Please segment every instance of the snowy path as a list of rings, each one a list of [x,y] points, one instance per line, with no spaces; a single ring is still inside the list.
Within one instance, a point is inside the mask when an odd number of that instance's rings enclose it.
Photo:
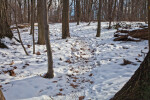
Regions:
[[[47,66],[47,59],[45,50],[46,50],[45,46],[36,45],[36,52],[40,52],[40,55],[32,55],[32,38],[29,34],[30,31],[29,28],[21,29],[21,33],[25,46],[30,54],[30,56],[26,56],[23,51],[21,45],[14,40],[10,41],[7,39],[10,49],[1,49],[0,54],[0,74],[0,86],[2,86],[2,89],[7,100],[52,100],[50,99],[59,100],[77,100],[84,95],[85,100],[91,99],[92,100],[109,100],[125,83],[139,66],[140,63],[139,60],[142,61],[144,57],[142,52],[147,52],[147,41],[135,42],[113,42],[113,33],[117,30],[109,30],[105,29],[107,22],[102,23],[102,33],[100,38],[95,38],[97,23],[92,23],[88,27],[86,22],[78,26],[74,23],[70,23],[70,28],[71,38],[64,40],[61,39],[61,24],[50,24],[50,35],[53,55],[54,65],[55,78],[50,80],[42,78],[40,75],[46,74]],[[8,70],[13,68],[17,76],[10,76],[9,73],[4,74],[3,71]],[[123,63],[123,58],[131,61],[135,64],[130,64],[125,66],[119,65]],[[37,27],[35,28],[36,36],[36,42],[37,40]],[[14,29],[14,33],[17,38],[17,32]],[[13,63],[11,66],[12,61],[13,59]]]

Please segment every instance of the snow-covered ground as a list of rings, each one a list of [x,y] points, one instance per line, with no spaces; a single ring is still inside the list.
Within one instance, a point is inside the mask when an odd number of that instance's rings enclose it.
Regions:
[[[102,26],[102,33],[100,38],[96,38],[96,33],[97,23],[93,23],[89,26],[87,26],[87,23],[81,23],[81,25],[77,26],[76,23],[70,23],[70,30],[71,38],[63,40],[61,38],[61,24],[50,24],[50,36],[53,56],[55,77],[52,79],[45,79],[40,76],[47,72],[47,64],[46,47],[43,45],[36,45],[36,52],[40,52],[40,55],[32,54],[32,36],[28,34],[30,33],[30,28],[20,29],[21,34],[23,42],[30,56],[26,56],[20,44],[13,39],[11,42],[8,38],[2,39],[9,44],[9,49],[0,49],[0,85],[5,96],[7,100],[78,100],[82,100],[83,96],[85,100],[109,100],[128,80],[133,74],[135,70],[139,67],[140,63],[144,58],[144,51],[146,54],[148,50],[147,47],[148,44],[146,40],[139,42],[113,42],[113,35],[116,30],[112,29],[107,31],[106,27],[109,24],[103,21]],[[13,68],[17,76],[10,76],[9,73],[4,74],[4,72]],[[125,59],[133,62],[133,64],[122,66],[123,59]],[[39,28],[35,27],[36,39],[35,37],[37,43],[37,32]],[[18,37],[15,29],[13,32],[16,38]]]

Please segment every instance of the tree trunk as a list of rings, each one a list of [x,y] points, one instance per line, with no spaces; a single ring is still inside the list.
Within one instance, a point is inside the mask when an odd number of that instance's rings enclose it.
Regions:
[[[113,13],[112,8],[113,4],[113,0],[109,0],[108,7],[108,13],[109,25],[108,29],[111,29],[112,16],[112,11]]]
[[[150,0],[148,0],[148,28],[149,32],[148,35],[149,33],[148,37],[149,35],[148,41],[149,39],[149,51],[150,49]]]
[[[92,14],[92,10],[93,0],[89,0],[89,5],[88,14],[89,18],[88,19],[88,25],[90,25],[91,21]]]
[[[22,1],[21,0],[17,0],[19,5],[19,14],[18,15],[19,23],[23,23],[23,19],[22,8]]]
[[[0,100],[5,100],[5,98],[1,90],[0,91]]]
[[[30,0],[28,0],[28,23],[30,23]]]
[[[8,37],[11,38],[13,37],[13,34],[11,30],[9,24],[8,26],[7,18],[7,14],[6,13],[7,9],[6,4],[7,6],[6,2],[7,4],[6,0],[0,0],[0,38]]]
[[[80,0],[76,0],[76,15],[77,21],[77,25],[79,25],[80,19],[80,15],[81,11],[80,6]]]
[[[69,28],[69,0],[63,0],[63,6],[62,19],[62,39],[67,39],[65,38],[70,37]]]
[[[42,19],[44,18],[43,13],[44,6],[40,5],[44,3],[44,0],[38,0],[37,2],[37,6],[38,20],[38,44],[43,45],[45,45],[45,38],[44,31],[44,27]]]
[[[34,32],[34,25],[35,11],[35,0],[31,0],[31,33],[30,34],[32,35],[33,45],[33,54],[35,54],[35,45]]]
[[[150,98],[150,52],[149,52],[142,63],[141,63],[140,67],[139,67],[131,78],[123,87],[111,100],[149,100]]]
[[[109,28],[111,28],[112,19],[114,21],[115,14],[116,10],[116,6],[117,0],[115,0],[114,4],[113,11],[111,15],[111,19],[109,21]]]
[[[27,4],[26,0],[24,0],[24,21],[26,24],[27,20],[27,16],[25,15],[27,15],[26,11],[27,13]]]
[[[98,24],[96,37],[100,37],[101,29],[101,10],[102,0],[99,0],[99,5],[98,18]]]
[[[41,20],[42,24],[41,24],[43,28],[41,29],[43,29],[42,32],[44,33],[46,45],[47,50],[48,64],[48,70],[45,76],[43,77],[48,78],[53,78],[54,77],[53,70],[53,60],[51,48],[49,36],[49,28],[48,24],[47,9],[47,0],[39,0],[37,1],[42,2],[41,5],[43,9],[41,9],[41,14],[40,12],[41,16],[40,14],[41,18]]]
[[[25,47],[22,41],[20,33],[18,26],[17,19],[16,6],[16,0],[15,1],[15,9],[12,8],[14,12],[15,22],[17,29],[19,40],[21,44],[22,48],[23,46],[24,52],[27,54],[25,55],[29,55],[28,52],[27,52]]]

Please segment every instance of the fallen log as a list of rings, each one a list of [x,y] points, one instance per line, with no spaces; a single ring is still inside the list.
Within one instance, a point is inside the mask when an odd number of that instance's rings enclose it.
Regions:
[[[132,29],[127,30],[121,29],[123,30],[118,30],[118,31],[114,33],[114,37],[117,37],[113,40],[116,41],[138,41],[136,39],[132,39],[135,38],[141,39],[148,40],[148,28],[144,28],[142,29],[138,29],[130,30]],[[131,38],[127,38],[129,37],[133,37]]]
[[[114,39],[114,41],[132,41],[139,42],[141,40],[138,40],[128,36],[129,35],[125,35],[123,36],[119,36],[119,37]]]

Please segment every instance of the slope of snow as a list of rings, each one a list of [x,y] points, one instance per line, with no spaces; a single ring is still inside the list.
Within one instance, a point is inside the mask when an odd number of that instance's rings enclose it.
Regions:
[[[91,99],[92,100],[109,100],[128,80],[132,76],[134,72],[139,66],[144,57],[148,50],[147,47],[148,44],[147,41],[135,42],[114,42],[113,34],[116,30],[113,29],[109,30],[106,29],[107,23],[103,21],[102,26],[102,33],[100,38],[96,38],[96,33],[97,23],[93,23],[89,26],[87,26],[87,23],[81,23],[81,25],[77,26],[76,23],[70,23],[70,30],[71,38],[63,40],[61,38],[61,24],[50,24],[50,36],[53,56],[55,77],[52,79],[45,79],[40,76],[47,72],[47,62],[46,49],[45,45],[40,45],[36,44],[36,52],[40,52],[40,55],[32,54],[32,36],[28,34],[30,33],[30,28],[20,29],[22,39],[25,46],[30,56],[26,56],[20,44],[13,39],[12,41],[6,38],[2,40],[7,42],[9,49],[1,49],[0,52],[0,85],[2,86],[2,90],[7,100],[72,100],[77,100],[80,98],[84,97],[85,100]],[[4,74],[4,71],[11,70],[9,69],[13,69],[17,76],[10,76],[9,73]],[[123,59],[125,59],[134,62],[131,64],[124,66],[120,65],[123,63]],[[35,26],[35,39],[37,43],[38,30]],[[15,29],[13,32],[15,36],[18,37]]]

